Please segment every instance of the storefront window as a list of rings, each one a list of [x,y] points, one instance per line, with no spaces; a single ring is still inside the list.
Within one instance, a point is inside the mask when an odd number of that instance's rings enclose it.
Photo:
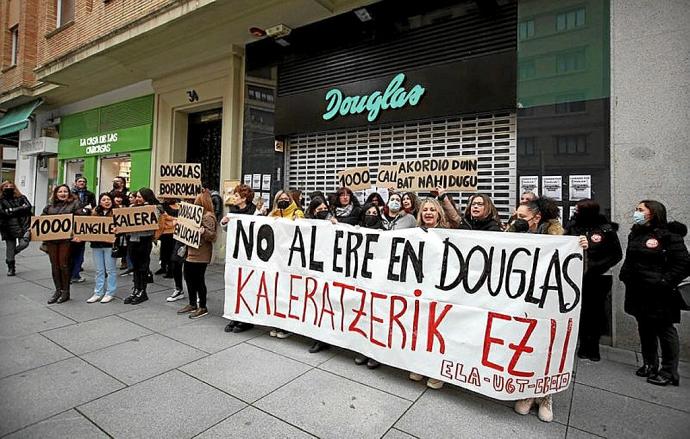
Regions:
[[[124,177],[126,181],[126,186],[130,188],[131,162],[130,155],[126,154],[112,157],[103,157],[100,162],[99,193],[110,191],[112,188],[112,183],[115,177]]]
[[[65,172],[64,170],[65,180],[64,178],[65,183],[71,186],[74,181],[78,178],[84,176],[84,160],[79,159],[77,160],[69,160],[65,161]]]

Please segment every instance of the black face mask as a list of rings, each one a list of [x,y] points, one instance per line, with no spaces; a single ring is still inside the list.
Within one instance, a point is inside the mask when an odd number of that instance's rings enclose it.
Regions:
[[[323,220],[327,219],[328,215],[329,212],[327,210],[323,210],[315,213],[315,218],[321,220]]]
[[[365,214],[363,221],[363,225],[366,227],[372,227],[376,225],[379,221],[379,218],[375,215],[371,215],[367,214],[366,216]]]
[[[14,193],[14,189],[12,188],[5,188],[3,191],[3,193],[4,197],[9,198],[13,197]]]
[[[286,209],[290,206],[290,202],[286,200],[279,200],[277,203],[277,208],[281,210],[285,210]]]

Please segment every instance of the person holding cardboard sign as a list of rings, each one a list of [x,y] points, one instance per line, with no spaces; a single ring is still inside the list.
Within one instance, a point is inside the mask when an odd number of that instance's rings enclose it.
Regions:
[[[45,247],[50,259],[53,280],[55,287],[55,291],[48,301],[47,304],[62,303],[70,299],[70,282],[71,268],[70,264],[71,242],[68,238],[59,240],[45,241]],[[76,196],[71,193],[69,186],[64,183],[54,188],[50,202],[43,210],[42,215],[53,215],[74,214],[80,211],[80,203]]]
[[[96,271],[94,293],[87,301],[87,303],[108,303],[113,299],[117,286],[116,263],[116,259],[112,257],[112,243],[99,241],[92,241],[91,244],[93,261]],[[99,197],[98,205],[93,211],[92,215],[100,217],[112,217],[113,201],[110,193],[102,193]]]

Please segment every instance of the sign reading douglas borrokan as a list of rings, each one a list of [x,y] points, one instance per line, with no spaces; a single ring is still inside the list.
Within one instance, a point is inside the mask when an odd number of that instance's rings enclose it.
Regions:
[[[224,318],[276,327],[359,352],[382,363],[436,378],[495,398],[508,400],[552,394],[567,388],[572,381],[573,358],[577,340],[583,266],[583,254],[576,237],[416,228],[386,232],[309,220],[291,221],[270,218],[237,216],[228,223]]]

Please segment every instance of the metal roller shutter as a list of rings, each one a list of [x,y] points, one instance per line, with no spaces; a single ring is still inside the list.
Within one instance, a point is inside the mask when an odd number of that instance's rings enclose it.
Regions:
[[[318,189],[327,193],[337,190],[336,173],[342,169],[357,166],[368,166],[376,172],[379,165],[388,165],[403,160],[431,157],[466,155],[478,155],[479,181],[478,190],[491,196],[503,219],[507,219],[512,211],[516,184],[516,113],[493,113],[408,122],[401,124],[375,126],[352,130],[302,134],[289,137],[286,147],[286,182],[288,187],[300,189],[305,195]],[[463,208],[466,199],[471,193],[452,193],[457,203],[460,194]]]

